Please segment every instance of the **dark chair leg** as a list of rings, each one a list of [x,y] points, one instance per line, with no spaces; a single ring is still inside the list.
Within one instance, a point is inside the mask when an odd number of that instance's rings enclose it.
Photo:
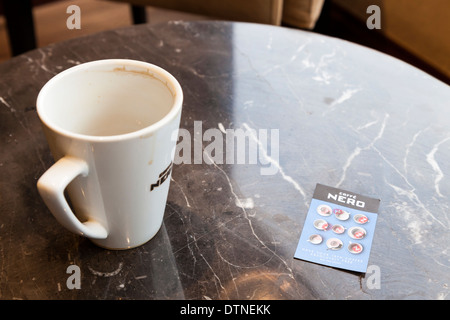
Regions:
[[[4,1],[2,2],[4,10],[12,54],[14,56],[36,48],[36,42],[34,30],[34,24],[32,12],[32,5],[31,0],[24,0],[22,1]]]
[[[138,24],[145,23],[147,22],[146,11],[146,10],[145,6],[143,6],[131,5],[132,14],[133,22],[134,24]]]

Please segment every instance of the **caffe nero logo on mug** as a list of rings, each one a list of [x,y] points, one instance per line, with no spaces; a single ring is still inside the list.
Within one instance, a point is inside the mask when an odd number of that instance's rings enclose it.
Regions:
[[[171,162],[167,168],[162,172],[159,175],[159,177],[156,183],[150,185],[150,191],[152,191],[166,181],[170,174],[172,169],[173,163]]]

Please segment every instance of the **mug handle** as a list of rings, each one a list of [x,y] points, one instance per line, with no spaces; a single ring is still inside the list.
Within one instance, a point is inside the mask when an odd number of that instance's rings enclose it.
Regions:
[[[89,220],[83,223],[75,216],[65,198],[64,191],[71,181],[81,174],[85,178],[89,171],[87,163],[80,159],[69,156],[65,156],[59,160],[41,176],[37,183],[37,187],[40,194],[45,203],[59,223],[60,223],[71,232],[82,235],[89,238],[96,239],[105,239],[109,232],[98,222],[93,220]]]

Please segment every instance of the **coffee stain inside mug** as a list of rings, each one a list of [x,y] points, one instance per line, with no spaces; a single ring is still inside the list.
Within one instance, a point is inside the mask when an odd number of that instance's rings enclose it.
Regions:
[[[174,99],[176,97],[176,93],[173,89],[168,86],[167,81],[163,81],[162,79],[158,78],[152,73],[151,73],[149,69],[143,70],[132,70],[128,69],[124,66],[120,67],[117,67],[112,70],[112,72],[120,72],[129,73],[146,77],[150,77],[151,78],[159,81],[165,85],[166,87],[171,93]]]

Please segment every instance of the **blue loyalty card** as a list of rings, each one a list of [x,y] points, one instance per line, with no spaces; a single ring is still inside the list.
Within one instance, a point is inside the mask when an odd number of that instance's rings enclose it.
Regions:
[[[321,184],[317,184],[307,215],[301,235],[294,257],[299,259],[337,268],[365,273],[367,269],[375,228],[380,200],[340,189],[327,186]]]

